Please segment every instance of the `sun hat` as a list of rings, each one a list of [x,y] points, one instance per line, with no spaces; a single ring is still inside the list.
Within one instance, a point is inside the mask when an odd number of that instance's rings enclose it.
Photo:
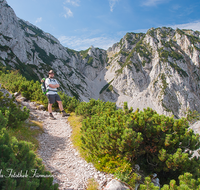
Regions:
[[[47,73],[50,74],[54,74],[54,72],[55,71],[51,70]]]

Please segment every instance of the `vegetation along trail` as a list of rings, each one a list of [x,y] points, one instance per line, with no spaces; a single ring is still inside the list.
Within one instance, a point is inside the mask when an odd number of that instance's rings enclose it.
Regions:
[[[99,183],[99,188],[103,187],[106,183],[112,179],[112,176],[98,171],[95,168],[92,164],[88,163],[80,157],[78,152],[73,146],[70,138],[72,130],[70,126],[66,117],[63,118],[60,113],[55,112],[53,113],[57,120],[50,120],[48,116],[49,115],[47,111],[40,110],[36,109],[36,104],[33,102],[25,102],[25,100],[22,104],[30,109],[30,115],[34,120],[43,121],[43,126],[44,132],[38,138],[40,145],[38,151],[38,155],[43,159],[43,163],[46,167],[48,171],[52,172],[54,179],[54,183],[59,183],[59,190],[69,189],[74,190],[79,189],[87,189],[88,179],[93,178]]]

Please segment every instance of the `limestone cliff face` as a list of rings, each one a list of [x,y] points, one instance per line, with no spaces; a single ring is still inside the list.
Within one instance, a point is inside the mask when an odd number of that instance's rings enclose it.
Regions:
[[[200,32],[188,30],[175,30],[163,27],[164,28],[151,29],[145,34],[139,34],[129,33],[116,45],[108,49],[109,61],[109,66],[106,76],[108,78],[113,75],[112,87],[112,91],[108,93],[108,91],[101,95],[104,100],[111,99],[112,94],[118,94],[118,96],[113,99],[119,106],[125,99],[135,110],[138,106],[141,109],[149,106],[161,113],[168,115],[172,114],[178,117],[184,116],[187,109],[196,110],[200,111],[200,103],[199,99],[200,92],[199,88],[200,82],[199,78],[200,50]]]
[[[196,31],[165,28],[150,29],[146,34],[142,33],[127,33],[122,39],[107,50],[91,47],[84,51],[75,51],[62,46],[56,38],[33,25],[16,17],[15,13],[5,0],[0,0],[0,63],[9,68],[19,69],[22,74],[27,78],[37,80],[47,76],[48,70],[53,69],[61,85],[61,89],[71,96],[75,96],[83,101],[88,101],[90,98],[101,99],[105,101],[115,101],[119,107],[123,106],[124,100],[128,102],[129,107],[138,108],[142,109],[148,107],[155,109],[159,114],[174,115],[178,117],[184,116],[187,109],[196,110],[200,112],[200,90],[199,92],[200,78],[199,64],[200,62],[200,32]]]
[[[23,75],[30,79],[38,80],[49,75],[46,75],[50,69],[54,70],[63,90],[68,94],[86,101],[93,96],[93,92],[88,87],[88,82],[91,83],[105,66],[106,60],[106,52],[107,51],[92,47],[85,51],[79,52],[63,47],[57,39],[48,33],[44,32],[35,26],[21,19],[17,18],[12,8],[11,8],[5,0],[0,1],[0,19],[1,17],[0,26],[0,62],[9,68],[19,69]]]

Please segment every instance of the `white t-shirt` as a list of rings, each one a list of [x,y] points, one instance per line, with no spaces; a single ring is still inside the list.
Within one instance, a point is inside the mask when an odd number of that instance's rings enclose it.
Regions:
[[[49,87],[49,84],[54,84],[52,85],[58,84],[57,80],[53,78],[47,78],[45,81],[45,85],[47,90],[48,89],[47,95],[53,94],[57,94],[57,88],[53,88]]]

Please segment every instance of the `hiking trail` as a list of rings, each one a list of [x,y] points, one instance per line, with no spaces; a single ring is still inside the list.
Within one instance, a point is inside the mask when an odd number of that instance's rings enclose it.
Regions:
[[[77,150],[74,148],[70,138],[72,131],[71,126],[69,125],[67,117],[62,117],[61,113],[53,112],[53,114],[56,120],[50,120],[48,112],[38,109],[38,108],[42,107],[34,102],[26,101],[25,102],[23,97],[17,97],[16,99],[21,102],[22,106],[26,106],[30,111],[30,119],[33,120],[42,122],[43,124],[44,133],[43,133],[38,136],[39,146],[37,153],[40,158],[42,158],[44,164],[47,170],[51,172],[54,178],[53,183],[59,183],[59,190],[85,190],[87,187],[87,183],[89,178],[93,178],[97,181],[99,185],[99,189],[103,189],[107,183],[111,181],[113,177],[111,174],[107,174],[103,172],[97,171],[95,167],[91,163],[87,163],[83,158],[81,158]]]
[[[59,190],[83,190],[87,189],[87,185],[88,179],[93,178],[98,182],[100,190],[105,189],[106,185],[114,178],[113,175],[98,171],[91,163],[87,163],[83,158],[81,158],[77,150],[74,148],[70,138],[71,137],[72,129],[68,122],[67,117],[62,117],[61,113],[53,112],[53,114],[56,120],[50,120],[48,111],[43,111],[41,106],[34,102],[26,101],[24,97],[19,96],[15,98],[22,106],[26,106],[30,111],[30,115],[29,119],[37,121],[44,123],[43,124],[44,133],[38,136],[39,146],[37,153],[40,158],[42,158],[44,164],[47,170],[51,172],[54,178],[53,183],[59,183]],[[199,120],[189,127],[195,131],[193,132],[200,134],[200,121]],[[194,155],[199,156],[198,150],[194,151]]]

